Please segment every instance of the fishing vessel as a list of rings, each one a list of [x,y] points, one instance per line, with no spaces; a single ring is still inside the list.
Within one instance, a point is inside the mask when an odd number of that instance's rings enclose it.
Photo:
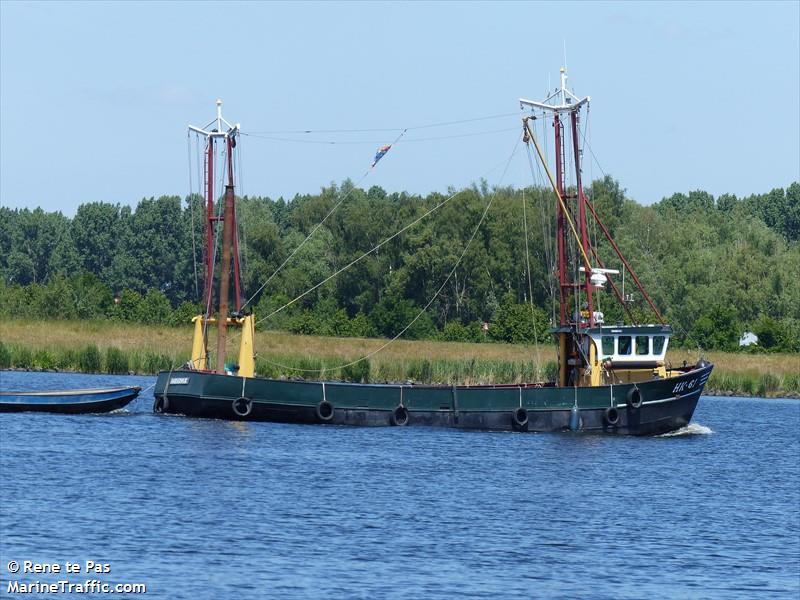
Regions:
[[[60,390],[14,391],[0,392],[0,412],[46,412],[80,414],[109,412],[123,408],[139,395],[141,388],[137,386],[126,387]]]
[[[552,331],[557,343],[558,371],[554,380],[488,385],[423,385],[407,382],[374,384],[345,382],[271,379],[255,375],[253,313],[242,310],[235,214],[234,155],[240,128],[224,120],[218,100],[216,121],[205,128],[189,127],[205,139],[205,182],[206,224],[204,313],[195,317],[191,361],[182,368],[159,373],[154,390],[154,411],[195,417],[333,425],[388,426],[426,425],[472,429],[538,432],[571,431],[642,435],[661,434],[688,425],[713,366],[701,358],[695,364],[672,367],[666,360],[666,353],[673,333],[583,190],[579,133],[580,112],[589,105],[589,97],[578,98],[566,86],[566,73],[562,68],[559,87],[540,102],[523,99],[522,140],[534,149],[550,183],[555,206],[557,265],[554,274],[559,308]],[[627,302],[613,279],[621,270],[606,268],[588,234],[590,218],[597,224],[622,266],[654,313],[656,324],[638,323],[627,309]],[[595,297],[608,284],[627,312],[629,324],[605,324],[602,312],[595,309]],[[217,143],[225,148],[227,181],[222,214],[214,216],[214,156]],[[544,118],[553,128],[555,167],[553,174],[530,123],[537,118]],[[242,330],[237,364],[225,365],[226,333],[231,326]],[[214,225],[222,222],[218,310],[213,313],[216,242]],[[209,326],[217,326],[217,343],[214,367],[209,350]],[[233,278],[233,308],[230,304],[231,274]],[[575,168],[568,185],[567,168]],[[388,150],[382,147],[376,161]]]

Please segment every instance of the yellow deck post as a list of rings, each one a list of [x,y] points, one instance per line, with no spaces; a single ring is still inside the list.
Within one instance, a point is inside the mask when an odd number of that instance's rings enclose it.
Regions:
[[[207,351],[204,336],[204,315],[198,315],[192,318],[194,325],[194,329],[191,359],[191,364],[194,369],[201,370],[206,370],[207,366]]]
[[[590,386],[597,386],[601,385],[601,368],[600,363],[598,360],[598,352],[593,339],[589,338],[589,361],[591,369],[590,378]]]
[[[254,318],[251,313],[238,321],[242,327],[239,360],[239,366],[238,375],[245,377],[253,377],[255,373],[254,364]]]

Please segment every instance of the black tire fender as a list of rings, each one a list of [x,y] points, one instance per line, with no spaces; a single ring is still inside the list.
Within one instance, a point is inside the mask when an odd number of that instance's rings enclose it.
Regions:
[[[167,411],[169,406],[169,402],[167,396],[163,395],[155,398],[153,406],[153,412],[157,414],[161,414]]]
[[[402,405],[399,405],[395,408],[394,408],[390,416],[390,421],[393,426],[404,426],[408,424],[409,420],[409,412],[406,407]]]
[[[627,402],[632,408],[637,409],[642,406],[643,400],[641,392],[637,386],[635,386],[628,391],[626,398],[627,398]]]
[[[525,430],[529,422],[528,413],[526,409],[522,407],[517,407],[512,413],[512,424],[515,430]]]
[[[231,402],[231,406],[233,413],[239,417],[247,417],[252,411],[253,405],[252,400],[245,397],[240,397]]]
[[[323,422],[329,422],[333,419],[334,413],[334,408],[332,404],[326,400],[321,400],[316,408],[316,415],[319,420]]]
[[[603,416],[604,420],[608,425],[615,426],[619,423],[620,418],[619,411],[616,407],[609,407],[604,410]]]

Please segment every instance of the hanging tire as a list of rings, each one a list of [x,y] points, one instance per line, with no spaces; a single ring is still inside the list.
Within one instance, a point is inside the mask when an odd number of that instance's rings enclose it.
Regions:
[[[155,398],[153,406],[153,412],[157,414],[161,414],[166,412],[168,408],[169,404],[167,396],[160,396]]]
[[[529,421],[528,416],[527,410],[525,408],[519,407],[512,412],[512,425],[515,430],[522,431],[526,429]]]
[[[393,426],[404,426],[408,424],[409,420],[409,413],[406,407],[402,405],[398,405],[392,412],[390,417],[390,421]]]
[[[616,426],[619,422],[620,417],[618,409],[615,407],[607,407],[604,412],[604,420],[608,425],[612,426]]]
[[[628,405],[635,409],[641,408],[643,401],[641,392],[635,385],[627,394],[627,401]]]
[[[252,411],[253,405],[252,400],[245,397],[240,397],[232,402],[231,406],[234,413],[239,417],[247,417]]]
[[[332,404],[326,400],[322,400],[316,407],[316,415],[319,420],[323,422],[329,422],[333,419],[334,413],[334,408]]]

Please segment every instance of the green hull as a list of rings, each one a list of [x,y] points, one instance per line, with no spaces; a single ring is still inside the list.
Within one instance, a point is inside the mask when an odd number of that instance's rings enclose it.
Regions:
[[[444,426],[468,429],[532,431],[540,432],[574,430],[643,435],[672,431],[688,424],[713,365],[702,362],[686,369],[680,376],[624,385],[573,388],[543,387],[530,384],[483,386],[438,386],[403,384],[359,384],[339,382],[290,381],[232,376],[188,370],[160,372],[154,391],[154,411],[197,417],[278,422],[367,426],[416,425]]]

